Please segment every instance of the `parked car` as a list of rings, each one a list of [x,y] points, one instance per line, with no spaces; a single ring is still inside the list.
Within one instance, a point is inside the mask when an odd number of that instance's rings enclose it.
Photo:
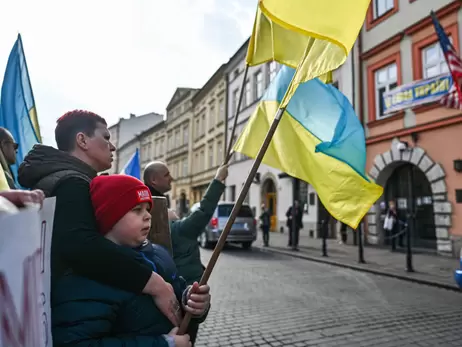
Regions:
[[[241,243],[244,249],[250,249],[257,236],[257,222],[251,208],[248,204],[243,204],[238,214],[230,232],[227,238],[227,242],[232,243]],[[209,223],[198,238],[198,242],[202,248],[213,248],[216,244],[224,228],[234,206],[234,203],[226,202],[219,202],[217,207]],[[200,205],[197,203],[190,208],[191,213],[198,209]]]

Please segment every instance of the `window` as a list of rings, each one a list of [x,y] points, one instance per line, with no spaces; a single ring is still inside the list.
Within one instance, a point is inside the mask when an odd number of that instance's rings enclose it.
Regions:
[[[236,113],[237,109],[238,102],[239,96],[239,89],[237,89],[233,91],[232,106],[233,113],[232,116],[234,117]]]
[[[269,82],[273,81],[273,80],[277,73],[277,63],[275,61],[271,61],[269,65],[269,78],[268,85],[269,83]]]
[[[195,136],[197,139],[200,135],[200,119],[199,116],[196,120],[195,131]]]
[[[256,98],[257,100],[261,98],[263,94],[263,75],[261,71],[259,71],[255,76],[255,82]]]
[[[185,125],[183,128],[183,145],[188,144],[189,140],[189,129],[188,125]]]
[[[184,177],[188,176],[188,159],[186,158],[184,159],[183,160],[183,165],[182,172]]]
[[[449,71],[444,55],[439,42],[433,44],[422,49],[421,53],[422,55],[422,74],[423,78],[429,78],[445,73]]]
[[[216,119],[215,107],[213,106],[210,107],[209,118],[209,129],[212,129],[215,125],[215,117]]]
[[[178,147],[180,144],[180,130],[177,130],[175,133],[175,147]]]
[[[194,167],[194,171],[195,173],[199,172],[199,153],[196,153],[195,155],[195,159],[193,167]]]
[[[219,109],[218,122],[224,120],[225,116],[225,108],[224,101],[225,100],[221,99],[219,101]]]
[[[299,181],[299,200],[300,206],[302,206],[304,212],[307,213],[308,213],[308,183],[307,183],[303,181]]]
[[[234,185],[230,186],[229,189],[230,201],[234,202],[236,198],[236,186]]]
[[[380,17],[386,13],[394,8],[394,0],[374,0],[374,19]]]
[[[205,134],[206,120],[206,115],[204,114],[202,115],[201,124],[201,135],[204,135]]]
[[[202,151],[200,152],[199,167],[199,172],[203,171],[204,169],[204,165],[205,167],[204,162],[205,157],[204,155],[204,151]]]
[[[211,168],[214,166],[214,160],[213,145],[209,145],[208,150],[208,167]]]
[[[309,205],[314,206],[316,201],[316,194],[314,193],[310,193],[309,196]]]
[[[376,108],[376,117],[379,118],[383,117],[384,107],[383,94],[393,89],[398,85],[397,82],[398,78],[397,73],[397,67],[396,63],[393,63],[380,69],[375,71],[375,86]]]
[[[252,99],[250,82],[248,80],[245,82],[244,89],[244,98],[242,101],[242,105],[245,106],[249,106],[252,102],[253,101]]]
[[[225,158],[223,158],[223,149],[222,145],[223,146],[221,141],[220,140],[217,144],[217,162],[223,162],[221,161]]]

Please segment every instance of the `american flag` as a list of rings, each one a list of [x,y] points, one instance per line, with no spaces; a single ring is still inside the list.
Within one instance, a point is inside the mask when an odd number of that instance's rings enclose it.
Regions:
[[[450,72],[453,80],[453,84],[448,92],[439,102],[446,107],[451,108],[462,109],[461,96],[462,72],[462,61],[449,39],[443,28],[437,18],[433,11],[431,14],[434,26]]]

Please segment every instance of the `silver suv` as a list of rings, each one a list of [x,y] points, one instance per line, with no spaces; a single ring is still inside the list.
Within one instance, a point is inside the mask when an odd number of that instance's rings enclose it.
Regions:
[[[251,209],[248,204],[243,204],[238,214],[230,232],[227,238],[227,242],[234,243],[241,243],[244,249],[250,249],[257,236],[257,222]],[[198,238],[198,242],[202,248],[213,248],[216,244],[222,231],[224,228],[234,206],[234,203],[226,202],[219,202],[217,207],[209,223]],[[190,212],[193,212],[199,208],[200,204],[196,203],[191,208]]]

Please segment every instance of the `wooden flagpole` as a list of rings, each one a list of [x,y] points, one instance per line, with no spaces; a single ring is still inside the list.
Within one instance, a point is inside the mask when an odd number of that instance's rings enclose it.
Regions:
[[[264,156],[270,144],[274,134],[279,124],[286,107],[282,107],[280,106],[267,133],[262,145],[257,155],[246,180],[224,228],[215,247],[211,257],[200,281],[198,285],[203,285],[207,283],[219,256],[226,242],[227,237],[242,205],[252,183]],[[186,332],[191,319],[191,313],[186,313],[178,331],[178,335],[184,335]],[[291,81],[286,91],[286,94],[282,100],[285,100],[287,93],[291,88],[303,60],[302,60],[293,76]]]

